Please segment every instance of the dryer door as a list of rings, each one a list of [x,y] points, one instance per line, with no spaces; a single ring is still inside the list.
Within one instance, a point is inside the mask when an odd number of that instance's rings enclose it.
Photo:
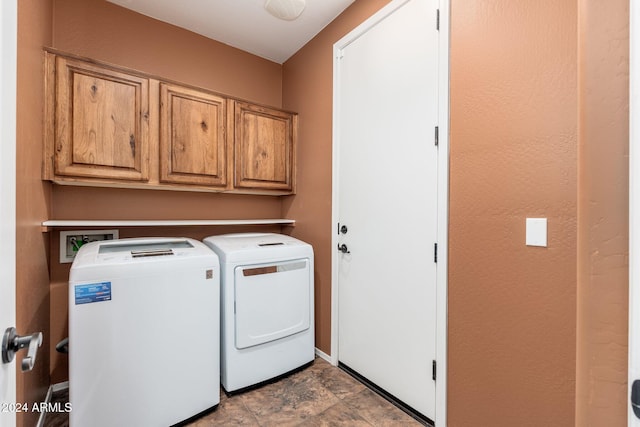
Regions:
[[[236,348],[241,349],[261,344],[288,336],[309,329],[311,322],[311,291],[310,263],[309,259],[300,259],[266,264],[259,264],[239,266],[235,268],[235,338]]]

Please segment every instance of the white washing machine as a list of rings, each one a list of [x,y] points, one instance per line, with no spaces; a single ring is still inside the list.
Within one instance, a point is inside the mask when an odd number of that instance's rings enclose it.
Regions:
[[[217,255],[201,242],[184,238],[146,238],[92,242],[81,247],[72,265],[69,284],[69,388],[71,408],[70,427],[94,427],[135,426],[164,427],[178,423],[214,408],[219,402],[219,321],[220,269]]]
[[[313,361],[315,352],[314,336],[313,265],[313,249],[309,244],[285,235],[266,233],[254,234],[231,234],[208,237],[203,241],[218,254],[221,265],[221,383],[227,392],[238,391],[285,374]]]

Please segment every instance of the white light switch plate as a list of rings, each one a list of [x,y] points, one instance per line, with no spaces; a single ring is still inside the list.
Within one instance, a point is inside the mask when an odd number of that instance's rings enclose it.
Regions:
[[[547,218],[526,218],[526,245],[529,246],[547,247]]]

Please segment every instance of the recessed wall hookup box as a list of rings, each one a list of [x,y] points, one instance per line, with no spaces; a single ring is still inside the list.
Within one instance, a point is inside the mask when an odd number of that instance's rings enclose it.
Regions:
[[[117,229],[112,230],[86,230],[60,231],[60,255],[59,257],[60,263],[72,263],[76,254],[82,245],[93,241],[112,240],[119,238],[119,233]]]

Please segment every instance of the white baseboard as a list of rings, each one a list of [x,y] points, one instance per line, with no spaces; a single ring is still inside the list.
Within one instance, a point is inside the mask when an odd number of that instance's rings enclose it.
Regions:
[[[333,365],[331,356],[329,355],[317,348],[315,348],[315,354],[319,357]]]

